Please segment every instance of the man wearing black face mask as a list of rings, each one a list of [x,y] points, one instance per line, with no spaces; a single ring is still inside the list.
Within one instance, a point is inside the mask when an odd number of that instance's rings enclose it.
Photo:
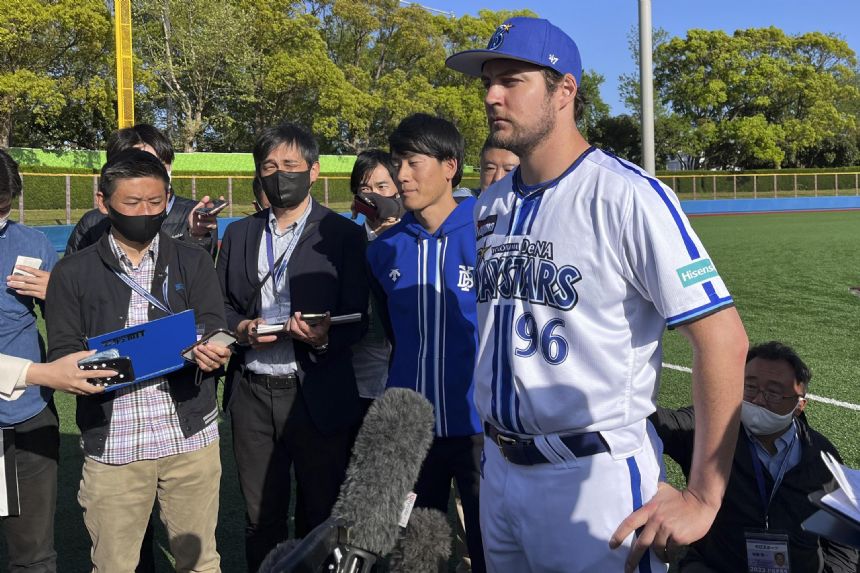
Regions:
[[[156,496],[159,502],[177,570],[218,572],[220,559],[215,542],[221,468],[218,443],[216,374],[231,356],[229,348],[199,343],[194,350],[195,363],[169,374],[114,391],[78,398],[76,419],[80,429],[85,457],[78,499],[84,511],[84,520],[92,539],[93,571],[133,572],[138,560],[141,543]],[[84,349],[85,338],[141,324],[192,308],[204,333],[227,326],[212,261],[207,252],[159,232],[166,213],[168,176],[160,160],[145,151],[134,149],[118,153],[102,168],[98,200],[99,208],[111,221],[110,229],[96,244],[62,259],[55,268],[48,286],[46,317],[51,361]]]
[[[239,479],[246,505],[246,558],[249,571],[256,571],[266,554],[288,535],[291,465],[297,481],[296,537],[302,537],[331,514],[348,461],[353,427],[362,415],[349,348],[360,339],[366,326],[368,287],[365,272],[365,236],[361,228],[314,201],[308,194],[319,173],[318,146],[310,133],[293,123],[263,130],[255,144],[253,153],[258,181],[271,207],[230,225],[224,234],[217,266],[228,324],[244,345],[229,363],[224,409],[230,413]],[[360,313],[364,319],[356,323],[331,326],[329,316]],[[282,325],[276,332],[265,334],[257,330],[261,325]]]
[[[730,572],[759,570],[802,572],[855,573],[857,565],[857,551],[802,530],[800,524],[817,510],[806,496],[821,489],[832,490],[835,486],[833,478],[821,459],[821,452],[825,451],[839,457],[835,447],[823,436],[810,427],[804,412],[811,371],[791,348],[778,342],[768,342],[751,348],[747,354],[741,422],[730,478],[722,505],[710,530],[702,539],[691,546],[680,563],[680,570],[687,573]],[[692,407],[675,410],[660,408],[650,418],[664,444],[665,453],[679,463],[686,476],[689,472],[693,449],[695,417]],[[760,551],[756,546],[770,547],[769,551]]]

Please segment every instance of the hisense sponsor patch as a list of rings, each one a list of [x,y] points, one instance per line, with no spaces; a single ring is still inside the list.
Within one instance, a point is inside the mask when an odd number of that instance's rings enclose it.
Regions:
[[[685,288],[705,281],[718,276],[715,266],[710,259],[700,259],[680,268],[676,269],[676,271],[682,284]]]

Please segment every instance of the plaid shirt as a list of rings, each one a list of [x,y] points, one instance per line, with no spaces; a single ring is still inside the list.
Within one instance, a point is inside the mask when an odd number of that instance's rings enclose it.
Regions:
[[[217,422],[211,423],[201,431],[189,438],[184,437],[166,379],[160,377],[114,391],[113,410],[104,451],[101,456],[89,456],[94,460],[107,464],[119,465],[141,460],[150,460],[198,450],[210,444],[219,437]],[[112,234],[109,238],[111,247],[123,270],[146,291],[150,292],[158,253],[159,239],[157,234],[144,255],[139,266],[135,268],[131,261],[116,242]],[[147,322],[149,301],[132,289],[126,328]]]

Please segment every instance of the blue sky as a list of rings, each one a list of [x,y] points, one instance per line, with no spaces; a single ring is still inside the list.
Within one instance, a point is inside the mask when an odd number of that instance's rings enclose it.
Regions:
[[[613,114],[623,113],[625,109],[618,95],[618,75],[634,71],[634,64],[628,50],[627,36],[632,27],[638,24],[638,0],[604,0],[596,2],[583,2],[575,0],[531,0],[527,2],[507,0],[420,0],[421,5],[452,12],[456,15],[475,14],[482,8],[494,10],[528,8],[562,28],[578,43],[585,68],[601,73],[606,80],[601,89],[603,99],[610,105]],[[700,0],[652,0],[652,22],[654,27],[664,28],[673,36],[684,36],[689,29],[698,28],[713,30],[718,29],[731,33],[738,29],[776,26],[791,34],[813,31],[836,33],[844,39],[856,53],[860,54],[860,0],[722,0],[718,2],[707,2]]]

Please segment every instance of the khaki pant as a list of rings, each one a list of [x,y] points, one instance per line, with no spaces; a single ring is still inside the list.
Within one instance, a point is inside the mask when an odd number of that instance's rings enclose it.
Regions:
[[[84,511],[84,520],[92,540],[91,556],[94,573],[133,573],[138,562],[141,544],[156,495],[161,509],[161,518],[166,527],[177,573],[220,572],[220,557],[216,549],[215,533],[219,503],[219,490],[221,470],[218,440],[201,450],[154,460],[144,460],[122,465],[107,465],[85,457],[78,499]]]

